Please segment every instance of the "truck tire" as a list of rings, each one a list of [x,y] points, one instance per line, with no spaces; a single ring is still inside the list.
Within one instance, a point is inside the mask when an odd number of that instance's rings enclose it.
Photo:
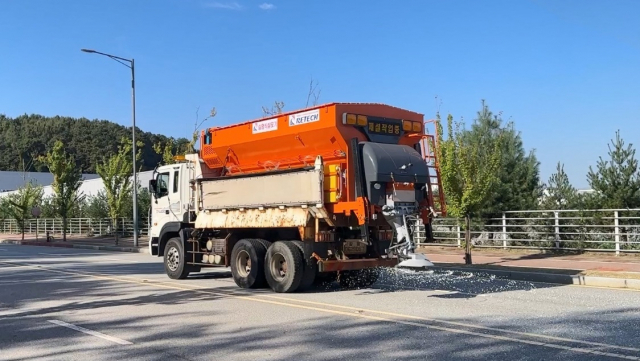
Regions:
[[[297,246],[293,242],[287,241],[277,241],[270,246],[266,253],[265,266],[265,273],[266,279],[269,285],[275,292],[282,293],[295,292],[298,288],[302,279],[304,271],[304,262],[302,254]]]
[[[253,239],[242,239],[235,244],[232,251],[230,262],[230,266],[233,278],[236,284],[242,288],[257,288],[264,287],[265,283],[264,270],[264,262],[266,250],[263,244],[259,240]]]
[[[344,288],[367,288],[371,286],[378,280],[379,274],[379,270],[375,268],[360,269],[362,270],[349,271],[341,272],[339,280],[340,286]]]
[[[313,286],[317,273],[317,259],[313,258],[308,259],[304,257],[304,245],[302,241],[296,241],[292,241],[299,249],[304,261],[304,269],[302,278],[299,286],[297,290],[300,291],[305,291],[309,289]]]
[[[266,254],[266,252],[270,246],[271,246],[272,242],[262,239],[254,239],[261,244],[264,248],[265,256]]]
[[[168,240],[164,250],[164,266],[166,274],[172,279],[186,279],[190,272],[190,268],[186,264],[184,248],[181,240],[179,237],[175,237]]]

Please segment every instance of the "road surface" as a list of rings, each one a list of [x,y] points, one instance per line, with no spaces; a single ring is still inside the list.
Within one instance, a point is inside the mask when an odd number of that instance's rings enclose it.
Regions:
[[[226,269],[212,270],[183,281],[169,280],[164,273],[161,259],[143,254],[114,253],[72,249],[7,245],[0,245],[0,360],[353,360],[640,360],[640,292],[543,284],[484,278],[468,275],[422,273],[388,270],[373,288],[341,290],[334,285],[326,285],[309,292],[297,294],[277,294],[267,290],[247,291],[237,288]]]

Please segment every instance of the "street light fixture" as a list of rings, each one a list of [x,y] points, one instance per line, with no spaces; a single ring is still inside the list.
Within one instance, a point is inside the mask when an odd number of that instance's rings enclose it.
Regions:
[[[137,183],[136,160],[136,150],[135,127],[136,129],[135,120],[135,82],[134,59],[128,59],[104,53],[89,49],[81,49],[82,52],[89,53],[93,53],[106,56],[122,64],[131,69],[131,74],[132,78],[131,82],[132,92],[132,115],[133,119],[132,134],[133,145],[132,143],[133,161],[133,235],[134,247],[138,247],[138,225],[137,202]],[[124,62],[130,63],[128,65]]]

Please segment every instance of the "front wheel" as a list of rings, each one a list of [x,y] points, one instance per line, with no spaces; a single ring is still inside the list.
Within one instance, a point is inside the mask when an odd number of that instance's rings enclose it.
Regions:
[[[186,279],[190,272],[189,266],[188,268],[185,261],[185,254],[181,239],[179,237],[175,237],[168,240],[164,250],[164,265],[166,274],[172,279]]]

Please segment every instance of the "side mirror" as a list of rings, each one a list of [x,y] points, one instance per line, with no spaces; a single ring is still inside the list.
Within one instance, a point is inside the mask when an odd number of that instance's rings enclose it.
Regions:
[[[149,191],[155,196],[157,192],[156,185],[157,187],[157,181],[155,179],[151,179],[149,182]]]

